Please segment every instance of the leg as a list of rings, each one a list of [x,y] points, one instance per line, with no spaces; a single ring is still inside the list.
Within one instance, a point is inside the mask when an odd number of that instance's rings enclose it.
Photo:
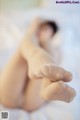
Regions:
[[[29,80],[28,83],[24,96],[24,104],[22,105],[22,109],[24,109],[30,112],[35,110],[42,106],[42,105],[46,103],[45,99],[44,101],[43,99],[40,95],[40,92],[42,80],[40,79],[36,80]]]
[[[23,41],[20,47],[20,50],[13,56],[9,62],[5,67],[2,72],[0,78],[0,102],[6,105],[6,106],[13,107],[19,106],[19,104],[20,104],[22,100],[19,98],[22,98],[25,87],[25,83],[27,78],[27,59],[30,58],[29,60],[33,58],[28,56],[31,56],[33,52],[31,51],[35,51],[35,45],[37,48],[38,44],[37,45],[35,44],[34,43],[31,38],[33,38],[33,34],[36,30],[38,26],[38,23],[37,22],[34,23],[37,23],[36,25],[33,23],[30,28],[28,32],[28,35],[26,36],[24,36]],[[26,45],[26,49],[24,49],[25,47],[25,43]],[[29,46],[30,44],[31,48]],[[26,43],[27,41],[27,45]],[[22,51],[24,52],[21,52]],[[29,57],[26,57],[27,56]]]
[[[48,79],[44,78],[46,79],[40,80],[42,79],[38,80],[29,80],[27,89],[26,90],[24,98],[25,100],[23,106],[22,104],[22,108],[28,111],[32,111],[35,110],[43,105],[48,102],[52,100],[58,100],[66,102],[68,102],[72,101],[72,100],[76,94],[74,89],[70,87],[65,85],[64,82],[60,81],[56,82],[52,82]]]
[[[19,107],[20,103],[21,105],[22,99],[24,97],[22,97],[24,89],[25,85],[24,87],[26,81],[27,75],[27,64],[21,56],[20,52],[18,52],[20,51],[16,52],[12,58],[10,60],[3,70],[0,77],[0,103],[1,103],[7,106],[8,107]]]

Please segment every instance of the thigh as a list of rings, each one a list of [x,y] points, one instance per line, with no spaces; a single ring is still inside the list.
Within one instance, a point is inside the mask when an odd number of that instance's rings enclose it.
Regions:
[[[37,80],[29,80],[25,91],[24,98],[24,105],[23,103],[22,108],[28,110],[26,111],[31,111],[35,110],[44,104],[45,102],[40,96],[41,86],[42,82],[41,78],[39,81],[39,79]]]
[[[27,81],[27,71],[28,67],[27,69],[27,64],[23,58],[21,56],[19,50],[18,52],[13,55],[13,56],[9,61],[1,73],[0,80],[0,101],[4,104],[8,104],[8,106],[11,102],[11,104],[14,103],[14,104],[20,101],[18,101],[18,100],[22,101],[18,98],[21,98],[22,95],[24,90],[25,84]]]

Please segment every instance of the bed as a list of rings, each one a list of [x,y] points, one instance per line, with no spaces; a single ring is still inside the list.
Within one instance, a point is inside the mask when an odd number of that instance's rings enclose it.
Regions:
[[[79,23],[80,25],[80,16],[78,12],[73,14],[65,12],[60,11],[60,12],[55,9],[55,12],[49,5],[49,8],[47,8],[47,5],[43,4],[44,7],[31,10],[23,11],[25,10],[17,11],[6,11],[0,12],[0,71],[4,67],[8,60],[10,56],[14,53],[16,49],[19,45],[21,41],[21,39],[24,33],[32,19],[36,16],[38,16],[42,17],[46,19],[56,20],[59,25],[61,29],[60,33],[58,34],[56,38],[55,38],[57,42],[53,43],[56,46],[60,46],[63,53],[63,58],[61,62],[61,66],[68,70],[70,70],[74,75],[73,81],[70,83],[68,84],[75,88],[77,92],[77,96],[74,101],[69,104],[63,103],[64,102],[55,101],[30,114],[28,112],[18,109],[10,109],[6,108],[2,105],[0,105],[0,111],[9,111],[9,119],[12,120],[80,120],[80,112],[79,114],[80,108],[80,73],[79,69],[80,65],[80,33],[79,35],[80,28]]]

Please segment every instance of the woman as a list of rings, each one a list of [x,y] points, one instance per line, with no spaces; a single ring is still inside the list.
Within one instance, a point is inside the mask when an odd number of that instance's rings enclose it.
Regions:
[[[54,36],[58,29],[56,23],[51,21],[46,21],[44,22],[39,19],[35,19],[29,28],[23,39],[22,43],[19,48],[15,53],[11,59],[9,61],[1,73],[0,84],[0,102],[6,106],[8,107],[15,108],[20,108],[24,109],[28,111],[32,111],[38,108],[49,101],[54,100],[60,100],[66,102],[70,102],[75,97],[76,93],[74,89],[64,84],[66,83],[63,82],[68,82],[72,80],[72,74],[62,68],[58,67],[54,61],[53,56],[54,56],[52,46],[50,40]]]

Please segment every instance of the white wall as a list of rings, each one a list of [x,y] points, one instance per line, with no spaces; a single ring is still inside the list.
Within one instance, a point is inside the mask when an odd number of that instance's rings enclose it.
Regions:
[[[40,0],[0,0],[0,9],[8,9],[6,10],[14,9],[12,10],[20,9],[24,9],[31,8],[39,6]]]

